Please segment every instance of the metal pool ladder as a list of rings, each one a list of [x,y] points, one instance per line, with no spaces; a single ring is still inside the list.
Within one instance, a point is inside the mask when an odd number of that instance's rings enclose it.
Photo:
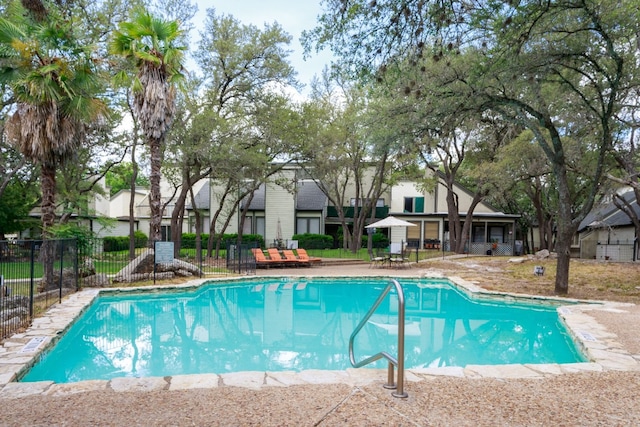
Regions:
[[[349,342],[349,353],[350,361],[353,367],[358,368],[373,362],[384,357],[388,362],[388,374],[387,383],[383,387],[389,389],[396,389],[391,396],[405,398],[409,396],[404,391],[404,351],[405,329],[405,302],[403,289],[397,280],[391,279],[386,287],[365,316],[360,322],[351,335]],[[398,352],[397,359],[386,352],[382,351],[359,362],[356,362],[353,349],[354,339],[370,318],[389,292],[393,286],[396,289],[398,298]],[[397,385],[394,381],[394,366],[397,366],[398,375],[397,378]]]

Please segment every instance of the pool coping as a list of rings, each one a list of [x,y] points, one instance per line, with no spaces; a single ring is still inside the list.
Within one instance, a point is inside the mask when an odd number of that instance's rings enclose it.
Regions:
[[[350,368],[342,371],[309,370],[298,372],[268,372],[254,371],[218,374],[201,374],[138,378],[126,377],[107,380],[94,380],[71,383],[55,383],[51,381],[29,382],[22,383],[14,381],[36,362],[39,354],[49,346],[54,344],[101,293],[123,293],[149,291],[150,287],[126,287],[124,288],[84,289],[67,297],[60,303],[53,306],[41,317],[35,318],[28,329],[7,339],[0,349],[0,398],[18,398],[33,395],[63,395],[95,390],[134,391],[167,390],[178,390],[235,386],[253,389],[277,386],[283,387],[300,384],[332,384],[339,383],[355,386],[362,386],[376,382],[386,383],[387,369]],[[445,279],[451,281],[470,298],[502,297],[521,301],[559,304],[557,310],[573,339],[590,361],[580,363],[554,364],[472,365],[464,367],[452,367],[409,369],[405,370],[405,382],[420,381],[439,376],[449,376],[465,378],[495,378],[499,379],[540,378],[578,372],[629,371],[640,371],[640,362],[616,341],[617,337],[587,313],[594,310],[619,312],[635,304],[605,301],[584,301],[566,298],[487,291],[474,283],[454,276],[442,276],[430,274],[421,278]],[[257,276],[240,276],[234,277],[197,279],[183,284],[159,285],[153,287],[158,290],[199,288],[204,282],[245,280]],[[291,274],[286,277],[323,277],[323,275]],[[259,276],[264,280],[271,277],[281,279],[283,275]],[[393,278],[381,274],[381,278]],[[345,275],[344,277],[362,277]]]

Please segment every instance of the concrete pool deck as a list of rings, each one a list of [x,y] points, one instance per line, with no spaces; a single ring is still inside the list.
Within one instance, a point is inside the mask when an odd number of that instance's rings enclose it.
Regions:
[[[28,411],[16,403],[78,400],[78,411],[88,399],[128,400],[121,408],[141,399],[179,399],[207,395],[225,395],[227,400],[208,402],[209,409],[220,414],[233,410],[226,404],[231,401],[247,408],[259,400],[280,395],[275,402],[266,402],[262,410],[282,413],[264,424],[291,425],[298,415],[292,403],[280,400],[290,393],[302,408],[307,400],[318,400],[317,409],[310,408],[297,425],[337,425],[340,418],[348,424],[378,424],[385,420],[386,425],[447,425],[455,420],[459,424],[468,408],[451,415],[448,408],[433,407],[434,402],[457,390],[464,395],[467,388],[472,395],[465,398],[468,404],[484,396],[494,405],[517,408],[524,404],[531,405],[526,398],[513,402],[523,388],[545,394],[544,401],[565,390],[557,399],[564,401],[608,390],[621,398],[609,403],[611,410],[574,414],[572,420],[577,421],[586,416],[583,421],[566,425],[585,425],[591,417],[601,422],[619,414],[623,407],[627,408],[622,421],[640,420],[640,392],[637,386],[640,376],[640,344],[637,332],[640,327],[640,310],[633,304],[606,302],[599,304],[570,301],[558,310],[575,339],[589,357],[590,362],[569,364],[470,366],[463,368],[442,368],[407,370],[405,378],[405,390],[409,395],[408,399],[393,398],[382,386],[386,381],[386,370],[350,369],[345,371],[251,372],[145,378],[119,378],[107,381],[90,381],[68,384],[58,384],[48,381],[29,383],[12,382],[21,371],[30,365],[40,350],[78,316],[98,294],[98,290],[88,289],[69,296],[41,317],[36,319],[28,330],[5,341],[0,351],[0,401],[4,407],[14,408],[23,418]],[[258,270],[258,276],[423,276],[430,273],[418,267],[401,270],[369,269],[367,265],[342,265],[298,269]],[[427,399],[422,405],[450,415],[436,419],[400,402],[417,402]],[[567,415],[557,409],[550,414],[527,415],[522,421],[563,419]],[[229,413],[221,418],[197,418],[201,421],[214,420],[215,425],[245,425]],[[449,278],[459,286],[473,293],[483,291],[477,285],[454,277]],[[502,387],[507,395],[495,401],[488,390]],[[469,413],[470,424],[479,425],[480,414]],[[120,421],[131,423],[133,414],[123,413]],[[150,425],[149,419],[140,418],[135,425]],[[257,413],[250,416],[258,426],[260,418]],[[198,280],[181,286],[192,286],[207,280]],[[567,388],[571,388],[576,396],[567,397]],[[1,411],[0,423],[5,420],[6,411]],[[184,425],[175,420],[164,425]],[[607,400],[594,397],[594,404]],[[38,416],[33,407],[28,416]],[[64,413],[53,419],[66,420]],[[366,407],[358,406],[357,401],[366,402]],[[38,424],[35,417],[29,425]],[[547,299],[534,295],[535,300]],[[152,410],[163,412],[161,407]]]

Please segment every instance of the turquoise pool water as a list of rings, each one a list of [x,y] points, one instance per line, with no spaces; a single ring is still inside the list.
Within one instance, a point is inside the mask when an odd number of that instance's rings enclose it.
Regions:
[[[286,278],[282,279],[253,279],[205,285],[191,292],[150,292],[101,296],[72,326],[53,348],[43,353],[41,359],[20,381],[52,380],[58,383],[119,377],[167,376],[198,373],[222,373],[242,371],[298,371],[311,369],[342,370],[349,367],[348,342],[351,333],[386,285],[389,279],[317,278],[311,279]],[[421,279],[400,279],[406,298],[405,368],[528,363],[568,363],[584,361],[558,318],[555,308],[547,305],[510,303],[499,300],[470,300],[447,280]],[[390,293],[355,341],[355,353],[358,360],[383,350],[395,355],[397,344],[397,296]],[[386,368],[384,360],[372,367]]]

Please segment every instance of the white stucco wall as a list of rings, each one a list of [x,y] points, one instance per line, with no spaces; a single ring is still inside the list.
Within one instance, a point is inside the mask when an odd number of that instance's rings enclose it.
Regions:
[[[283,240],[290,240],[294,233],[295,229],[295,198],[293,194],[283,187],[273,183],[267,183],[266,187],[265,208],[265,243],[268,245],[273,243],[277,236],[278,230],[278,223],[280,224],[281,236]],[[286,170],[280,173],[277,178],[294,179],[294,171]]]

